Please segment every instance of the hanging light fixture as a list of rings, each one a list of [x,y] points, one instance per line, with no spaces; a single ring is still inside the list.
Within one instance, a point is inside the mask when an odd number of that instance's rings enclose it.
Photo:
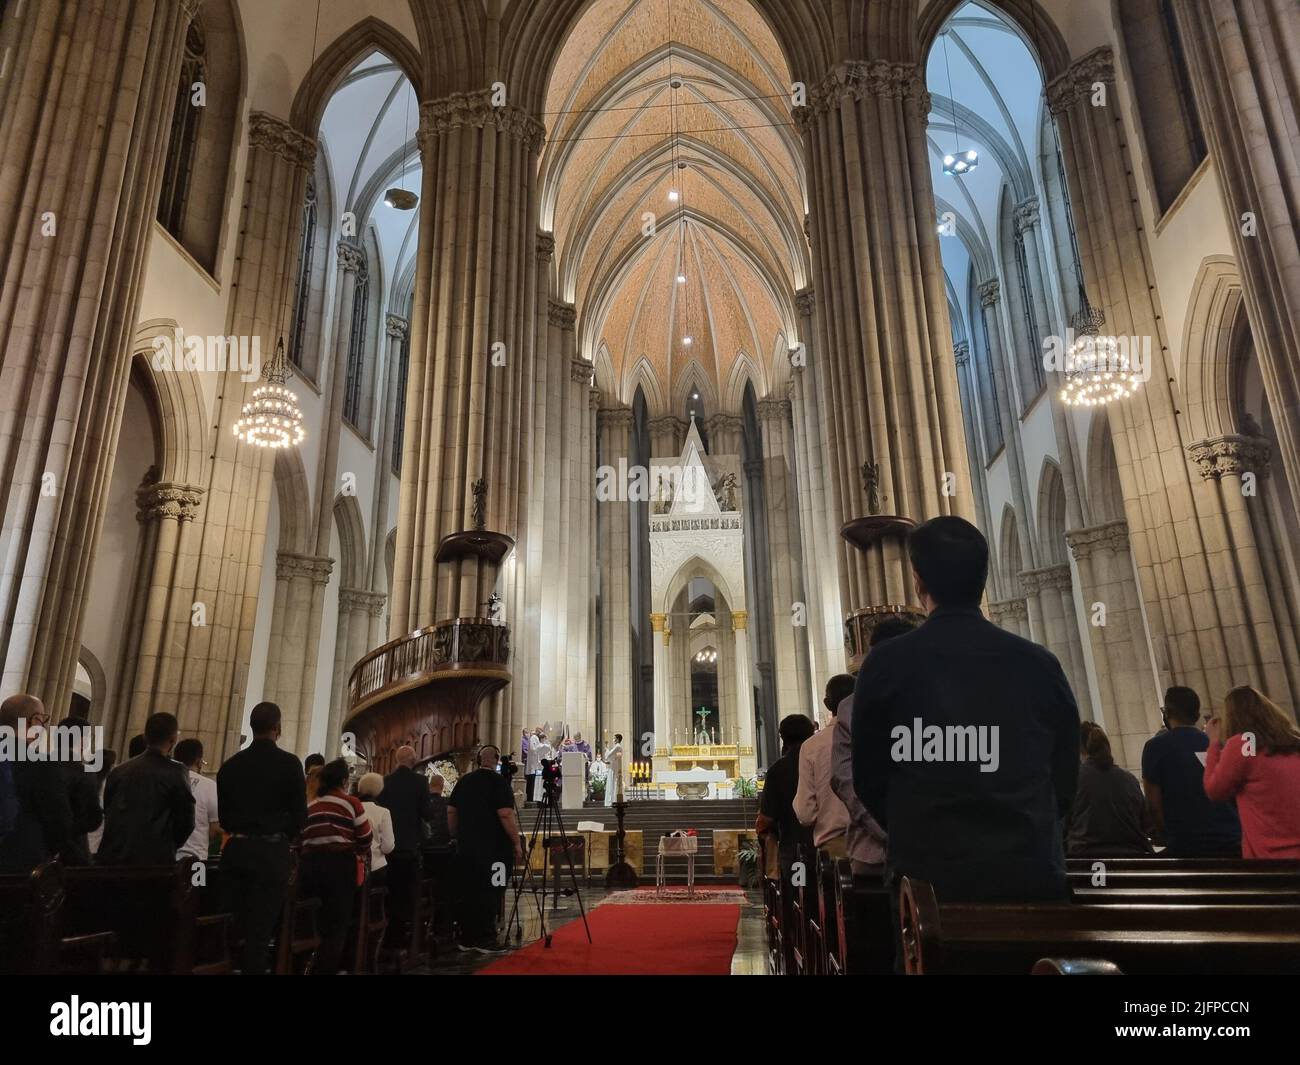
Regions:
[[[978,153],[972,148],[963,149],[960,145],[960,124],[957,114],[948,55],[948,32],[944,32],[943,37],[944,58],[948,84],[948,96],[951,106],[954,129],[954,152],[943,157],[943,173],[948,176],[959,177],[969,173],[978,165],[979,159]]]
[[[1070,406],[1090,407],[1101,406],[1133,395],[1142,384],[1140,368],[1134,366],[1128,352],[1122,350],[1115,336],[1100,336],[1100,328],[1105,322],[1104,315],[1092,306],[1081,289],[1081,309],[1070,321],[1076,337],[1066,351],[1064,365],[1065,383],[1060,393],[1061,401]]]
[[[410,138],[409,124],[410,110],[409,104],[413,90],[408,78],[408,90],[406,102],[404,125],[403,156],[400,171],[400,186],[388,188],[384,195],[384,203],[391,208],[404,211],[413,210],[417,205],[420,199],[416,193],[405,188],[406,176],[406,151]]]
[[[234,423],[233,432],[242,442],[260,447],[280,449],[299,446],[306,437],[303,418],[296,394],[285,386],[287,371],[283,337],[280,337],[272,360],[262,368],[262,382],[252,393],[251,401],[243,406],[240,418]]]

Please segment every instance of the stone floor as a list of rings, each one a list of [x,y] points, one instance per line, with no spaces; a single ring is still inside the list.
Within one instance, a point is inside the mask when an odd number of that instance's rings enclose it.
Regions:
[[[732,975],[768,975],[761,897],[757,890],[747,892],[748,901],[742,908],[738,926],[738,941],[731,968]],[[485,955],[474,952],[460,952],[454,944],[442,944],[438,953],[428,965],[413,970],[413,974],[436,975],[463,975],[475,973],[503,955]],[[540,937],[541,928],[535,903],[525,894],[520,901],[522,933],[519,945],[526,946]],[[552,900],[548,897],[546,905],[546,927],[551,931],[581,918],[577,904],[571,899],[561,898],[559,913],[552,910]],[[582,903],[588,912],[608,894],[603,888],[582,888]],[[507,913],[512,905],[513,895],[507,895]]]

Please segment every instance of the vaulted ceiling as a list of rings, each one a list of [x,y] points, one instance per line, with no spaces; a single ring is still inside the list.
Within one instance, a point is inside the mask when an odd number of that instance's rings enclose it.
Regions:
[[[790,75],[780,47],[748,0],[597,0],[576,27],[556,63],[546,105],[547,142],[542,161],[542,227],[554,232],[561,293],[577,307],[581,347],[626,401],[648,374],[668,409],[688,387],[704,387],[720,402],[741,365],[763,396],[786,373],[784,350],[797,341],[792,294],[807,283],[806,202],[801,150],[789,113]]]

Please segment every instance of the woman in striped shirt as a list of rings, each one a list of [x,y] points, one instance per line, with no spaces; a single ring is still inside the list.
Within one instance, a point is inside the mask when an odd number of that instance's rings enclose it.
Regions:
[[[307,823],[301,838],[301,885],[304,896],[320,898],[319,925],[321,941],[313,967],[313,974],[331,975],[338,972],[354,907],[355,892],[364,875],[364,858],[369,854],[372,832],[361,801],[345,791],[350,769],[341,757],[321,768],[317,797],[309,804]]]

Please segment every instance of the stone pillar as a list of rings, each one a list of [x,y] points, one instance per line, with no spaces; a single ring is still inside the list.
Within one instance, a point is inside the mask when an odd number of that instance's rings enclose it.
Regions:
[[[388,314],[384,323],[388,343],[387,374],[379,448],[376,465],[378,482],[372,513],[369,564],[369,588],[376,591],[387,587],[386,554],[392,480],[392,455],[397,432],[396,413],[398,394],[403,385],[399,373],[402,347],[409,335],[409,320],[394,314]],[[384,612],[373,615],[367,650],[377,647],[386,642],[386,628],[384,624]]]
[[[105,722],[110,747],[123,752],[130,737],[142,731],[144,722],[155,709],[152,699],[164,668],[174,669],[175,661],[167,649],[184,640],[184,632],[195,620],[204,624],[206,618],[193,618],[193,604],[182,593],[187,584],[192,586],[195,559],[192,532],[205,490],[199,486],[156,482],[149,475],[137,491],[137,517],[141,530],[131,598],[125,613],[125,633],[117,677],[117,686]],[[168,677],[168,686],[175,690],[176,677]]]
[[[682,419],[672,415],[666,415],[648,420],[648,425],[651,441],[651,451],[652,457],[672,458],[676,459],[680,454],[687,429],[686,423]]]
[[[982,437],[976,430],[975,412],[979,409],[976,397],[978,389],[973,379],[970,363],[970,342],[962,341],[955,344],[953,350],[963,411],[971,411],[971,417],[963,419],[968,453],[972,462],[972,486],[976,504],[977,522],[982,529],[993,530],[988,499]]]
[[[736,415],[720,412],[709,417],[705,424],[708,437],[708,451],[711,456],[740,455],[742,451],[743,423],[742,419]]]
[[[1226,517],[1218,494],[1205,490],[1183,452],[1192,443],[1183,411],[1185,404],[1170,357],[1122,120],[1115,110],[1115,68],[1110,48],[1101,47],[1080,58],[1047,86],[1047,98],[1060,132],[1082,265],[1091,301],[1105,313],[1107,333],[1149,343],[1147,382],[1132,398],[1111,404],[1109,418],[1144,612],[1161,681],[1188,685],[1198,690],[1209,708],[1215,707],[1231,685],[1257,673],[1266,654],[1259,643],[1247,591],[1236,573],[1212,562],[1213,546],[1222,541]],[[1106,90],[1105,102],[1094,107],[1099,85]]]
[[[4,652],[0,690],[36,694],[59,719],[69,704],[79,651],[87,583],[102,523],[129,376],[131,338],[136,325],[146,253],[158,200],[186,32],[198,0],[147,0],[127,5],[51,0],[6,6],[0,27],[0,164],[0,229],[7,246],[0,272],[0,490],[0,646]]]
[[[631,744],[632,644],[630,609],[630,507],[626,499],[627,471],[633,413],[626,407],[599,409],[599,461],[610,475],[597,481],[612,481],[615,491],[612,498],[597,497],[598,544],[601,627],[601,739],[604,743],[617,732],[623,734],[627,743]]]
[[[333,569],[334,559],[278,551],[276,596],[270,639],[276,657],[269,661],[265,687],[265,698],[278,704],[282,710],[281,746],[300,754],[299,745],[308,743],[316,681],[316,667],[325,592]]]
[[[1028,608],[1025,598],[1014,598],[987,602],[987,611],[990,619],[1001,628],[1027,639],[1031,637]]]
[[[819,298],[814,351],[827,370],[823,414],[832,423],[825,437],[828,474],[837,481],[833,527],[865,514],[867,501],[858,472],[865,461],[879,465],[882,511],[921,520],[949,512],[974,518],[974,503],[966,457],[945,290],[935,223],[926,131],[930,103],[921,66],[873,57],[838,62],[809,92],[809,106],[796,108],[794,118],[803,135],[807,168],[814,285]],[[845,609],[914,601],[914,589],[903,546],[897,539],[885,539],[864,552],[839,544]]]
[[[669,757],[673,743],[671,713],[671,684],[669,674],[668,651],[670,632],[667,626],[667,615],[662,613],[651,613],[650,618],[653,635],[654,708],[654,726],[653,755],[655,773],[671,768]]]
[[[805,601],[801,569],[802,550],[799,538],[797,500],[791,463],[791,404],[789,400],[767,398],[758,403],[763,449],[764,498],[767,512],[766,517],[777,718],[798,712],[811,716],[806,623],[796,624],[799,619],[795,604]]]
[[[1019,579],[1031,612],[1037,615],[1039,623],[1033,636],[1058,658],[1074,693],[1082,719],[1093,719],[1089,685],[1079,637],[1073,592],[1071,565],[1064,563],[1019,573]]]
[[[444,618],[479,616],[499,583],[516,647],[528,647],[530,531],[526,520],[533,502],[529,473],[536,446],[533,401],[538,328],[538,293],[536,171],[545,128],[517,106],[493,107],[491,90],[485,89],[421,103],[419,136],[423,173],[418,262],[415,280],[407,400],[407,461],[403,463],[390,632],[395,636]],[[442,537],[472,527],[473,484],[481,478],[487,483],[486,527],[516,538],[515,550],[499,563],[476,555],[439,564],[435,557]],[[498,695],[480,715],[479,736],[504,738],[510,695]],[[524,665],[522,653],[509,664],[516,671]]]
[[[353,668],[370,648],[370,636],[373,621],[382,617],[387,597],[384,593],[355,589],[340,588],[338,595],[338,613],[331,698],[325,741],[325,756],[332,759],[341,753],[341,723],[348,706],[348,680]]]
[[[593,364],[576,357],[576,333],[571,322],[564,332],[565,351],[568,356],[569,378],[565,400],[565,419],[569,435],[568,455],[569,509],[564,538],[567,552],[566,581],[569,642],[566,651],[569,659],[565,695],[567,714],[584,736],[594,735],[595,722],[594,709],[587,701],[587,680],[593,669],[591,660],[592,630],[589,616],[593,597],[591,561],[595,541],[584,533],[590,526],[593,501],[594,472],[591,462],[592,413],[588,399],[593,377]]]
[[[746,777],[756,774],[757,762],[754,741],[755,715],[747,628],[748,616],[745,610],[733,610],[731,616],[734,638],[737,723],[737,742],[739,746],[740,772]]]
[[[1089,628],[1101,706],[1094,709],[1094,716],[1110,735],[1117,761],[1133,769],[1140,766],[1142,746],[1161,725],[1158,709],[1162,695],[1155,676],[1133,570],[1127,524],[1122,520],[1068,532],[1066,538],[1077,564],[1084,615]]]
[[[1292,486],[1300,486],[1300,269],[1300,137],[1296,126],[1300,26],[1294,0],[1254,0],[1209,4],[1196,0],[1173,0],[1200,120],[1215,165],[1237,263],[1242,273],[1244,297],[1283,465]]]

